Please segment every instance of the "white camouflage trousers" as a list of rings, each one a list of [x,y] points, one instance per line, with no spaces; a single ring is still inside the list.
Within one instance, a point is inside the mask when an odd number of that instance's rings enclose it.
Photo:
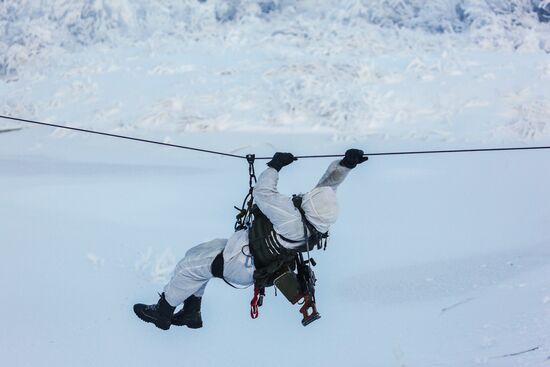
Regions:
[[[185,256],[177,265],[171,279],[164,289],[165,297],[168,303],[175,307],[184,302],[189,296],[194,295],[198,297],[202,297],[208,282],[213,276],[211,272],[211,265],[214,259],[220,252],[224,251],[224,278],[231,283],[242,286],[248,286],[253,284],[253,279],[254,267],[251,257],[247,256],[248,234],[247,230],[236,231],[229,239],[217,239],[200,244],[188,250]]]

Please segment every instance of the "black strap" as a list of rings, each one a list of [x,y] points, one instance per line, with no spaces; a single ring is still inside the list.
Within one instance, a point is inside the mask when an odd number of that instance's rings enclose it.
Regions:
[[[300,243],[304,241],[302,240],[292,240],[285,237],[279,234],[277,234],[280,238],[286,242],[291,243]]]
[[[214,277],[224,279],[223,275],[224,265],[223,251],[222,251],[215,257],[211,265],[211,270],[212,274]]]
[[[249,287],[246,287],[241,288],[232,284],[225,279],[223,275],[224,269],[224,264],[223,251],[222,251],[215,257],[211,265],[211,272],[213,276],[214,277],[222,279],[225,283],[236,289],[245,289]]]
[[[327,243],[327,239],[329,235],[328,232],[323,233],[318,231],[312,224],[308,221],[302,206],[303,197],[299,195],[293,195],[292,200],[294,205],[299,211],[301,215],[304,228],[304,236],[306,240],[304,247],[305,249],[301,248],[298,250],[303,251],[307,251],[312,250],[316,245],[319,250],[322,248],[326,250]],[[307,234],[309,230],[310,235],[308,238]],[[324,247],[323,244],[323,239],[324,241]]]

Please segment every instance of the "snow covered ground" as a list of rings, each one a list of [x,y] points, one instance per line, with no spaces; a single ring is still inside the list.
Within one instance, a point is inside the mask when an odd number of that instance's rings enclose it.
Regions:
[[[353,172],[340,189],[341,216],[333,231],[327,252],[317,254],[318,306],[323,319],[303,328],[297,308],[269,290],[259,320],[251,320],[247,312],[252,290],[236,291],[215,279],[206,291],[203,310],[204,329],[173,328],[165,333],[136,319],[130,307],[137,302],[154,302],[178,259],[195,243],[231,235],[235,209],[248,189],[245,161],[0,120],[0,324],[0,366],[140,366],[161,365],[224,366],[297,364],[367,366],[547,366],[550,362],[550,163],[548,151],[389,157],[374,157]],[[516,1],[352,1],[234,1],[80,1],[0,1],[0,113],[240,154],[290,151],[296,154],[336,154],[356,146],[371,152],[416,149],[448,149],[477,147],[550,145],[550,27],[533,8],[548,2]],[[279,190],[290,193],[311,189],[331,160],[300,160],[283,171]]]

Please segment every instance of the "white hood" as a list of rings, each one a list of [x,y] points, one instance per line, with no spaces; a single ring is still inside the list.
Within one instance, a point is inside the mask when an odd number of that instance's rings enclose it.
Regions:
[[[324,186],[322,187],[318,187],[303,195],[302,207],[309,222],[319,231],[323,233],[327,232],[332,224],[336,222],[338,215],[338,205],[335,191],[329,187]]]

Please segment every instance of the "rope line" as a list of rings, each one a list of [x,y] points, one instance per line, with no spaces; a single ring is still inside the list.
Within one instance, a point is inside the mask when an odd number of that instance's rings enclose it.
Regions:
[[[0,115],[0,118],[10,120],[40,125],[53,127],[81,132],[94,134],[111,137],[141,142],[189,150],[231,157],[235,158],[248,159],[248,156],[239,155],[211,150],[174,144],[122,135],[109,133],[74,127],[42,122],[38,121]],[[509,151],[550,149],[550,146],[532,146],[528,147],[514,147],[492,148],[464,149],[442,150],[409,151],[389,152],[383,152],[365,153],[366,156],[379,156],[402,155],[433,154],[456,153],[479,152]],[[339,155],[312,155],[294,156],[298,159],[323,158],[340,158],[345,156],[341,154]],[[256,160],[269,160],[273,157],[255,157]]]
[[[95,131],[92,130],[79,128],[49,123],[6,116],[0,115],[0,118],[22,122],[65,129],[82,132],[106,136],[141,142],[166,146],[196,151],[213,154],[238,158],[246,159],[246,157],[244,156],[204,149],[180,145],[167,143],[151,140],[121,135]]]
[[[514,147],[492,148],[466,149],[444,150],[411,151],[389,152],[385,152],[365,153],[366,156],[378,156],[401,155],[428,154],[456,153],[475,152],[507,151],[526,150],[533,150],[550,149],[550,146],[535,146],[531,147]],[[294,156],[298,159],[317,158],[335,158],[344,157],[344,155],[311,155],[307,156]],[[256,160],[267,160],[273,157],[257,157]]]

